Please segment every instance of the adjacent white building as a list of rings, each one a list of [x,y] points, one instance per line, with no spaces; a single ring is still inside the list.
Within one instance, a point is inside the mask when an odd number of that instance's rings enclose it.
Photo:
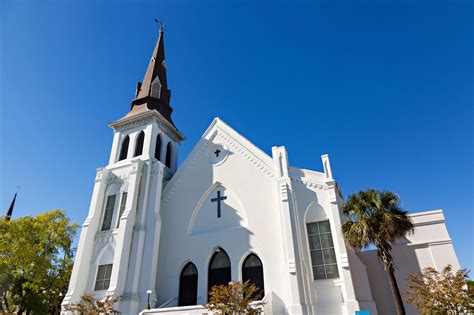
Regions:
[[[322,155],[323,173],[290,166],[286,147],[273,147],[271,157],[216,117],[181,166],[177,165],[180,142],[185,138],[171,120],[170,91],[167,86],[163,36],[162,30],[143,81],[138,84],[136,95],[129,113],[109,126],[115,131],[108,165],[97,170],[89,213],[82,227],[76,259],[64,305],[78,302],[85,291],[99,297],[111,294],[123,296],[117,307],[124,314],[137,314],[150,307],[146,314],[205,314],[206,310],[201,305],[207,302],[209,289],[211,285],[249,279],[261,289],[260,297],[266,301],[265,314],[353,314],[358,310],[369,310],[371,314],[394,314],[395,310],[386,275],[374,251],[354,252],[345,245],[341,231],[343,199],[332,173],[329,157]],[[406,276],[428,266],[442,268],[448,263],[459,269],[459,264],[445,225],[442,210],[411,214],[416,233],[395,244],[393,254],[397,267],[396,274],[400,288],[404,288]],[[416,313],[410,305],[406,305],[408,313]]]

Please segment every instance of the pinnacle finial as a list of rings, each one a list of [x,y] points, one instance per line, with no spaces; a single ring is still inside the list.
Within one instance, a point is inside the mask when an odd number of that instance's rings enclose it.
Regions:
[[[165,28],[166,30],[166,25],[163,23],[164,22],[155,18],[154,20],[156,24],[157,23],[159,25],[159,29],[160,33],[164,32]]]

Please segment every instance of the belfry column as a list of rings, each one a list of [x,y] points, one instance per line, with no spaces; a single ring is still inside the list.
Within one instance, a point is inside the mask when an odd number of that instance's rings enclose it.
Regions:
[[[302,294],[301,281],[298,281],[298,277],[301,277],[301,269],[299,273],[296,269],[300,269],[300,259],[298,254],[297,229],[297,221],[295,208],[293,204],[292,191],[292,186],[288,171],[288,157],[285,147],[273,147],[272,152],[273,158],[277,166],[276,172],[279,177],[277,181],[278,184],[280,209],[281,226],[283,231],[283,239],[286,255],[286,262],[288,270],[287,276],[288,282],[288,306],[287,310],[289,314],[303,314],[303,303],[301,298]]]
[[[108,289],[107,293],[113,295],[123,295],[126,281],[126,277],[128,269],[133,232],[138,203],[140,182],[141,178],[143,162],[138,158],[134,158],[131,163],[131,170],[129,174],[129,186],[125,209],[120,219],[120,224],[117,238],[111,277],[109,289]]]
[[[73,303],[77,303],[80,299],[85,290],[87,279],[90,269],[90,263],[93,253],[95,236],[99,226],[101,215],[101,210],[103,206],[105,193],[107,185],[107,178],[110,171],[100,167],[97,171],[88,216],[83,223],[74,264],[69,285],[68,291],[62,303],[65,306]]]
[[[349,261],[344,239],[342,232],[342,227],[340,207],[342,207],[342,196],[334,179],[333,179],[331,167],[328,155],[326,154],[321,156],[325,175],[325,182],[328,187],[330,206],[334,226],[332,228],[337,239],[334,243],[337,259],[338,257],[339,272],[342,282],[342,293],[348,314],[354,314],[356,310],[359,310],[359,304],[356,298],[351,274],[349,268]]]

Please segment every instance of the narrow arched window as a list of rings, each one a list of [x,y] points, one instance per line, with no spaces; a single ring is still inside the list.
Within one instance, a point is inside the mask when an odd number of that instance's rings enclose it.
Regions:
[[[227,254],[224,250],[219,248],[216,251],[212,257],[209,264],[208,277],[208,293],[212,288],[213,286],[220,285],[227,285],[231,280],[231,267],[230,260]]]
[[[161,147],[162,139],[160,134],[159,134],[156,139],[155,153],[154,155],[157,160],[160,160],[161,156]]]
[[[121,146],[121,148],[119,157],[119,161],[123,160],[127,158],[129,145],[130,137],[127,135],[123,140]]]
[[[197,269],[193,263],[189,262],[183,269],[180,275],[179,289],[179,293],[178,306],[197,305],[197,293],[198,273]]]
[[[258,256],[252,253],[247,256],[244,261],[242,267],[242,281],[244,282],[248,280],[258,288],[258,291],[255,292],[252,297],[255,300],[259,300],[263,299],[264,295],[264,286],[263,267],[262,263]]]
[[[166,150],[166,156],[165,165],[170,168],[171,166],[172,150],[172,146],[171,142],[168,142]]]
[[[143,151],[144,140],[145,134],[143,131],[141,131],[138,136],[136,141],[134,157],[142,155]]]

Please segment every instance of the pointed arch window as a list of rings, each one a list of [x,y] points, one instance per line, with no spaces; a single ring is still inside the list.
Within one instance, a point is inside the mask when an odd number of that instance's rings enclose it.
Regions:
[[[258,256],[252,253],[247,256],[244,261],[242,267],[242,281],[244,282],[248,280],[258,288],[258,291],[254,293],[255,294],[251,297],[255,300],[259,300],[263,299],[264,295],[264,286],[263,267],[262,263]]]
[[[171,142],[168,142],[166,150],[166,156],[165,165],[169,168],[171,168],[172,149],[172,145]]]
[[[129,145],[130,139],[131,138],[127,135],[123,140],[121,146],[120,154],[119,157],[119,161],[124,160],[127,158]]]
[[[101,230],[103,231],[108,230],[111,228],[112,220],[114,212],[116,196],[115,194],[107,196],[106,204],[103,219]]]
[[[230,260],[227,254],[224,250],[219,248],[216,251],[212,257],[209,264],[208,277],[208,293],[212,288],[213,286],[220,285],[227,285],[231,280],[231,267]]]
[[[138,135],[135,148],[134,157],[142,155],[143,151],[143,147],[144,143],[145,134],[142,130]]]
[[[154,155],[157,160],[161,160],[161,147],[162,141],[161,134],[158,134],[157,138],[156,139],[155,153]]]
[[[198,276],[198,272],[196,266],[190,262],[185,265],[180,275],[179,292],[178,306],[197,305],[197,292]]]

